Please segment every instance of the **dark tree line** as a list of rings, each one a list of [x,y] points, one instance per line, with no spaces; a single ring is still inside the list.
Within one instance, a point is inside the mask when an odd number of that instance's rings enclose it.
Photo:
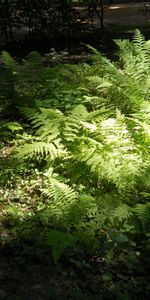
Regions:
[[[83,23],[83,21],[85,25],[85,18],[91,18],[91,24],[93,24],[94,13],[99,19],[101,27],[103,27],[103,3],[110,2],[109,0],[91,0],[87,1],[81,0],[82,1],[68,0],[61,1],[59,0],[0,0],[0,30],[1,40],[8,42],[14,40],[16,37],[16,32],[19,32],[21,36],[21,29],[29,36],[50,36],[62,33],[69,35],[71,30],[76,31],[80,31]],[[86,5],[87,10],[84,16],[78,11],[75,8],[76,5],[82,5]]]
[[[99,27],[103,28],[103,24],[104,14],[103,5],[121,2],[131,2],[128,0],[86,0],[0,0],[0,40],[6,43],[18,39],[24,35],[31,37],[52,37],[60,34],[68,37],[72,34],[73,35],[77,32],[82,31],[85,26],[93,26],[95,16],[99,21]],[[84,14],[82,10],[75,8],[81,6],[85,6]]]

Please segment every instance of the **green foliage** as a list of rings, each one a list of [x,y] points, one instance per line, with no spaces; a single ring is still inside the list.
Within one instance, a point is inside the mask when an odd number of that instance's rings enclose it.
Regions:
[[[2,62],[3,62],[6,67],[7,68],[11,71],[12,71],[14,75],[16,74],[17,66],[17,65],[16,61],[12,58],[8,52],[4,51],[3,51],[1,55]]]
[[[8,138],[13,137],[14,134],[18,132],[21,132],[23,129],[22,125],[17,122],[1,121],[0,124],[0,131],[1,139],[7,140]]]
[[[134,207],[134,211],[135,213],[142,222],[143,224],[147,224],[148,226],[150,215],[150,203],[148,202],[149,203],[141,204],[137,204],[135,208]]]
[[[0,162],[4,170],[0,169],[2,187],[0,191],[0,225],[2,232],[2,245],[17,243],[29,244],[35,254],[41,257],[48,254],[58,266],[63,265],[72,266],[81,272],[100,278],[101,294],[106,293],[106,298],[121,297],[123,288],[127,289],[130,299],[137,299],[138,288],[142,286],[142,277],[148,264],[148,253],[150,245],[149,232],[150,167],[149,150],[150,135],[149,72],[150,65],[149,54],[149,44],[137,30],[133,41],[119,41],[119,58],[117,62],[111,62],[96,50],[90,47],[94,54],[94,62],[90,65],[85,64],[77,65],[58,65],[48,68],[42,66],[42,58],[36,53],[30,54],[23,64],[16,63],[5,51],[2,55],[3,62],[5,66],[2,72],[14,79],[11,87],[14,91],[13,97],[7,98],[8,94],[3,91],[3,81],[1,93],[3,101],[1,112],[2,120],[0,124],[0,131],[2,136],[0,152]],[[13,105],[17,111],[17,115],[11,116],[8,108]],[[134,294],[132,290],[131,281],[134,285]],[[32,93],[35,88],[36,96]],[[32,252],[25,247],[25,251]],[[148,285],[146,280],[146,292]]]
[[[62,253],[64,253],[67,247],[74,245],[73,244],[73,236],[71,234],[67,233],[63,233],[59,231],[53,230],[51,231],[49,231],[47,235],[47,240],[48,244],[51,248],[53,257],[54,258],[54,262],[57,263],[58,259],[61,257]]]

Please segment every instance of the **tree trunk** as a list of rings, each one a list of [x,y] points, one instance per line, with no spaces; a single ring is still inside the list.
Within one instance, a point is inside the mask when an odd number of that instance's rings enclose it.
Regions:
[[[104,13],[103,2],[102,4],[103,0],[100,0],[100,3],[101,15],[100,19],[101,25],[102,30],[104,27]]]

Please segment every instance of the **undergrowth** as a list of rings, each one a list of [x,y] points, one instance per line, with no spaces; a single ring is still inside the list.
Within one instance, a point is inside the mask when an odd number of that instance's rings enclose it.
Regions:
[[[1,134],[0,153],[1,174],[0,207],[1,249],[9,249],[24,263],[24,257],[36,257],[43,261],[50,258],[54,266],[68,279],[72,271],[78,276],[89,282],[89,286],[83,284],[82,291],[97,295],[98,299],[144,299],[148,299],[150,289],[148,278],[144,275],[148,271],[150,242],[150,229],[149,225],[150,217],[150,178],[149,174],[150,166],[149,146],[150,142],[150,42],[145,40],[141,33],[137,29],[132,43],[126,40],[117,41],[119,50],[117,54],[119,58],[117,62],[111,61],[89,45],[94,62],[90,65],[86,64],[73,65],[59,64],[50,68],[44,66],[42,58],[38,53],[32,53],[21,63],[16,62],[7,52],[2,52],[1,59],[0,112],[1,116],[0,129]]]

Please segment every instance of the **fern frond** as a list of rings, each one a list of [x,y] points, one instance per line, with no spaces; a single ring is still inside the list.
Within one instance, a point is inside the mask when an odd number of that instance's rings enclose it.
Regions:
[[[111,109],[110,108],[106,108],[102,106],[102,107],[99,108],[94,111],[89,112],[88,116],[87,117],[87,121],[92,121],[93,123],[93,120],[95,124],[100,124],[102,121],[103,120],[108,118],[112,113]]]
[[[0,130],[9,130],[13,133],[17,131],[23,130],[23,127],[17,122],[0,122]]]
[[[144,36],[142,35],[140,31],[136,29],[135,32],[133,40],[133,56],[131,57],[135,57],[135,59],[131,65],[133,65],[134,64],[133,72],[132,73],[132,77],[136,79],[137,80],[141,81],[144,76],[149,71],[150,67],[149,53],[148,53]],[[135,60],[135,64],[134,63]]]
[[[144,90],[145,86],[145,81],[147,81],[147,77],[149,73],[150,65],[149,53],[149,49],[144,37],[138,29],[136,29],[135,32],[132,42],[126,41],[118,41],[117,44],[119,45],[120,49],[119,53],[120,59],[121,64],[123,64],[123,70],[124,74],[125,74],[131,78],[136,82],[138,82],[142,84]],[[144,83],[143,81],[144,78]]]
[[[71,116],[75,116],[80,117],[83,119],[86,118],[86,117],[88,114],[87,108],[83,105],[81,104],[76,106],[72,109],[71,114]]]
[[[88,114],[87,109],[82,105],[77,105],[66,118],[65,120],[63,132],[63,138],[68,142],[74,142],[77,137],[78,137],[81,127],[81,123],[82,119],[84,121],[86,118]]]
[[[79,133],[79,131],[81,127],[80,128],[80,123],[78,117],[75,116],[71,117],[70,116],[66,119],[65,126],[63,132],[63,139],[64,137],[65,141],[70,142],[74,142]]]
[[[130,207],[127,205],[122,203],[122,205],[121,203],[118,207],[117,206],[114,210],[111,217],[112,222],[116,220],[120,222],[122,222],[128,219],[132,216],[132,211],[131,207]]]
[[[150,203],[148,202],[144,204],[137,204],[135,208],[134,207],[133,211],[137,216],[144,224],[148,223],[149,225],[150,219]]]
[[[129,57],[129,56],[132,52],[132,45],[129,40],[125,39],[125,40],[116,39],[118,40],[114,40],[115,42],[119,47],[119,49],[117,53],[119,56],[120,61],[123,63],[125,63]]]
[[[41,111],[41,115],[37,116],[32,122],[33,128],[37,129],[37,130],[36,134],[42,137],[40,138],[42,139],[51,135],[54,135],[58,137],[60,136],[61,128],[63,121],[64,117],[62,113],[59,111],[57,110],[47,109],[46,112],[44,108],[44,112],[42,109]]]
[[[38,160],[39,160],[42,158],[50,157],[51,160],[53,160],[60,156],[60,155],[64,154],[64,149],[62,145],[60,144],[60,140],[55,140],[51,142],[43,142],[41,141],[33,142],[30,144],[25,144],[22,146],[18,147],[17,152],[17,157],[20,158],[34,158]]]
[[[61,202],[65,203],[66,201],[66,204],[71,203],[75,200],[77,199],[78,195],[71,187],[64,183],[53,177],[50,177],[49,180],[49,187],[41,190],[44,195],[50,199],[54,199],[55,201],[54,206],[57,202],[61,207],[62,203]]]
[[[9,70],[13,72],[13,74],[17,73],[17,69],[18,65],[17,63],[7,51],[2,51],[1,58],[4,64]]]
[[[19,109],[21,113],[22,116],[23,114],[23,118],[24,116],[27,120],[31,121],[37,118],[41,115],[40,112],[41,111],[33,108],[23,107],[19,107]]]
[[[68,248],[73,246],[75,242],[75,240],[72,234],[68,233],[61,232],[57,230],[52,230],[50,231],[49,231],[46,237],[46,240],[48,245],[51,249],[52,255],[55,263],[57,263],[59,259],[64,253]]]
[[[118,190],[132,189],[136,182],[136,178],[141,174],[143,160],[140,154],[137,153],[136,148],[131,137],[126,125],[124,117],[117,112],[117,118],[106,119],[99,124],[99,126],[93,126],[93,124],[87,123],[89,128],[88,133],[89,136],[86,134],[84,138],[82,138],[82,143],[78,150],[78,154],[79,152],[78,158],[83,162],[90,168],[91,172],[95,174],[101,180],[105,180],[114,184],[115,184]]]
[[[63,114],[58,110],[53,109],[49,109],[39,108],[39,110],[38,111],[30,108],[28,108],[24,107],[26,108],[21,108],[21,113],[30,121],[33,128],[34,129],[36,129],[36,135],[37,135],[41,137],[41,140],[45,139],[46,137],[53,136],[53,139],[55,136],[55,139],[59,137],[60,130],[59,128],[63,119]]]
[[[141,32],[137,29],[136,29],[134,34],[133,41],[134,47],[136,51],[136,53],[137,53],[141,54],[141,50],[142,52],[145,48],[144,49],[145,42],[145,38]]]
[[[103,91],[107,90],[111,87],[112,87],[113,84],[107,80],[98,76],[90,76],[92,77],[87,77],[87,79],[89,82],[90,84],[91,82],[93,87],[95,84],[95,88],[98,90]]]

